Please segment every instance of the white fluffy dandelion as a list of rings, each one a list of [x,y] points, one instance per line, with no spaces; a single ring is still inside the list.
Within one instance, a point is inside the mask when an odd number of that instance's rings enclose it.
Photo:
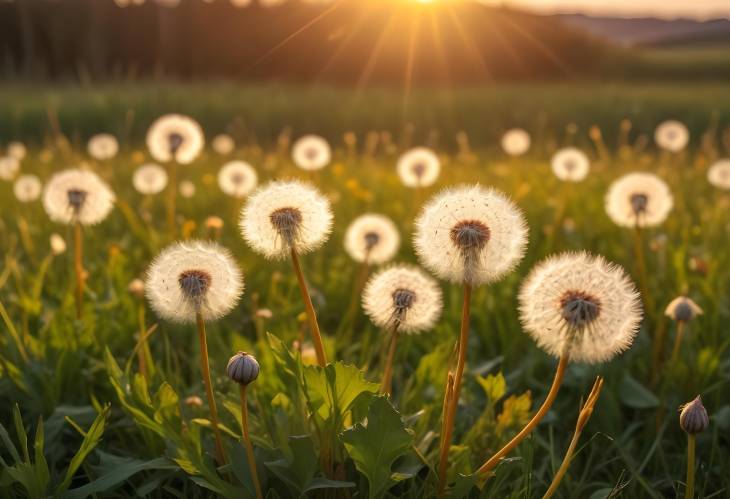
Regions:
[[[189,199],[195,196],[196,192],[196,187],[193,181],[185,180],[179,183],[179,191],[182,197]]]
[[[625,175],[612,183],[605,199],[605,208],[608,215],[617,225],[627,227],[649,227],[659,225],[665,221],[673,206],[673,198],[669,188],[663,180],[652,173],[640,172],[634,172]]]
[[[512,270],[523,257],[527,242],[528,230],[521,210],[503,194],[493,189],[476,185],[448,189],[437,195],[424,207],[417,220],[414,242],[417,253],[424,266],[440,277],[455,282],[465,282],[474,285],[496,281]]]
[[[16,157],[8,155],[9,156],[0,157],[0,179],[7,181],[10,181],[14,179],[20,169],[20,161]]]
[[[313,187],[298,181],[274,181],[260,188],[251,195],[241,212],[240,227],[244,239],[254,250],[268,258],[280,259],[286,258],[293,247],[301,254],[315,250],[326,241],[331,230],[333,218],[329,201]]]
[[[689,141],[689,131],[683,123],[675,120],[668,120],[663,122],[656,128],[654,137],[657,145],[662,149],[671,152],[676,153],[684,149],[687,145]]]
[[[331,149],[329,143],[322,137],[315,135],[305,135],[297,140],[292,147],[292,158],[295,164],[301,169],[310,171],[315,170],[320,170],[329,164],[331,160]]]
[[[608,262],[602,257],[583,252],[560,254],[547,259],[536,266],[525,281],[519,294],[520,316],[524,329],[536,342],[541,349],[556,357],[566,356],[572,361],[592,364],[606,362],[630,347],[641,323],[642,315],[640,296],[635,286],[621,267]]]
[[[405,265],[396,265],[379,272],[370,278],[363,291],[362,303],[364,311],[376,326],[389,329],[397,327],[398,331],[411,334],[418,333],[431,329],[440,317],[442,310],[442,293],[436,281],[417,267]]]
[[[106,184],[93,172],[77,169],[68,169],[53,175],[46,185],[43,196],[43,206],[52,221],[67,224],[72,224],[77,222],[83,225],[94,225],[105,219],[113,207],[115,200],[114,194]]]
[[[107,133],[101,133],[91,137],[87,145],[87,150],[90,156],[95,159],[101,161],[112,159],[117,155],[119,148],[119,144],[115,136]]]
[[[31,174],[21,175],[15,182],[13,186],[13,190],[16,197],[20,202],[26,203],[36,201],[40,196],[42,189],[42,184],[39,178],[35,175]]]
[[[166,171],[159,165],[150,163],[141,166],[136,169],[133,175],[132,182],[134,187],[140,194],[147,195],[152,195],[157,194],[163,191],[167,185],[168,181],[168,176]]]
[[[502,137],[501,142],[502,148],[506,154],[513,157],[522,156],[529,150],[531,143],[531,139],[529,133],[523,129],[519,128],[509,129]]]
[[[177,114],[168,114],[157,119],[149,128],[146,139],[148,148],[152,156],[156,161],[165,162],[173,161],[182,164],[188,164],[194,161],[200,153],[204,145],[204,137],[203,130],[197,122],[189,117]]]
[[[7,155],[15,158],[19,161],[22,161],[26,157],[27,153],[27,148],[22,142],[18,141],[10,141],[7,146]]]
[[[400,157],[397,163],[397,172],[403,184],[408,187],[426,187],[432,185],[437,179],[440,173],[441,166],[438,156],[430,149],[423,147],[417,147],[406,152]]]
[[[217,178],[220,189],[227,195],[237,198],[243,198],[252,192],[256,187],[258,183],[258,176],[254,168],[248,163],[241,161],[231,161],[223,166],[219,171]]]
[[[236,306],[243,291],[243,277],[234,259],[228,251],[215,243],[199,241],[188,241],[170,245],[158,255],[148,269],[145,284],[146,294],[152,308],[163,319],[178,323],[194,323],[199,312],[206,322],[218,319],[226,315]]]
[[[590,170],[590,161],[586,154],[579,149],[572,147],[568,147],[559,150],[554,154],[551,160],[551,167],[553,172],[560,180],[572,182],[579,182],[585,179]]]
[[[394,222],[389,218],[383,215],[371,213],[358,216],[348,227],[345,236],[344,245],[346,251],[354,261],[370,264],[382,264],[392,259],[398,251],[400,244],[400,234]]]
[[[726,190],[730,190],[730,159],[723,159],[714,163],[708,170],[707,177],[710,184],[720,189]]]
[[[212,139],[211,145],[212,149],[218,154],[223,156],[231,154],[235,149],[235,142],[233,138],[229,135],[225,134],[219,134]]]

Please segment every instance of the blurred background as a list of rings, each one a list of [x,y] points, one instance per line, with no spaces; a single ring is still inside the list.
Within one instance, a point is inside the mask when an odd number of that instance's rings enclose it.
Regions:
[[[190,113],[218,128],[227,125],[215,117],[227,111],[249,121],[256,110],[262,118],[256,132],[268,140],[285,125],[316,129],[328,136],[343,128],[400,128],[413,121],[451,133],[477,125],[490,134],[490,120],[500,126],[539,126],[539,120],[552,119],[562,127],[582,116],[615,124],[624,118],[671,118],[678,114],[695,131],[726,112],[730,67],[730,3],[725,0],[666,1],[590,0],[328,0],[0,0],[0,76],[5,83],[0,108],[9,118],[0,123],[0,134],[39,138],[44,130],[49,107],[60,114],[59,121],[79,131],[112,127],[110,111],[123,114],[131,109],[150,120],[173,107]],[[328,121],[317,111],[328,105]],[[283,86],[296,85],[297,98]],[[130,124],[129,134],[141,133]]]

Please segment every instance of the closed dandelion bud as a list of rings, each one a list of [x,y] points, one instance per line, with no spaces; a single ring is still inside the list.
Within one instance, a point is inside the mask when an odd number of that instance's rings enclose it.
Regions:
[[[128,290],[130,293],[138,298],[144,298],[144,283],[141,279],[137,278],[131,281],[128,286]]]
[[[188,396],[184,401],[187,406],[194,407],[202,407],[203,403],[202,399],[200,397],[196,396]]]
[[[220,217],[216,216],[209,216],[205,221],[205,225],[208,230],[221,230],[224,225],[224,221]]]
[[[703,432],[709,425],[709,417],[699,395],[694,400],[684,405],[680,409],[680,427],[687,433],[692,435]]]
[[[260,368],[259,364],[253,355],[244,352],[239,352],[231,357],[227,365],[227,375],[234,381],[242,385],[247,385],[256,380],[259,374]]]

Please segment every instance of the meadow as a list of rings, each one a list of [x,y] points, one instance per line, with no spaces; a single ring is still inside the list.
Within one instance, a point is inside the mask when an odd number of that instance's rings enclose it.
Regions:
[[[226,374],[227,360],[238,351],[254,353],[260,365],[259,378],[248,386],[249,427],[265,497],[436,497],[444,384],[453,361],[462,313],[462,287],[439,279],[444,311],[432,329],[400,338],[389,396],[378,395],[388,342],[386,333],[372,323],[360,308],[363,268],[342,249],[346,228],[360,214],[378,212],[394,220],[402,240],[393,262],[419,264],[412,243],[415,221],[425,202],[448,186],[477,183],[504,191],[523,212],[530,231],[525,256],[501,281],[474,287],[466,367],[449,460],[450,497],[542,497],[552,482],[572,438],[579,411],[599,374],[605,383],[555,497],[601,499],[611,497],[686,497],[687,436],[679,426],[678,407],[700,395],[711,419],[707,430],[697,435],[696,497],[725,497],[730,489],[730,336],[730,254],[728,250],[730,194],[708,183],[707,168],[730,153],[730,105],[725,84],[700,83],[691,92],[678,85],[578,84],[515,85],[442,92],[415,89],[407,101],[397,92],[313,87],[297,91],[286,85],[239,87],[232,84],[42,87],[18,84],[4,86],[0,98],[0,157],[13,139],[28,145],[18,173],[35,173],[44,183],[57,171],[76,166],[96,172],[116,194],[115,206],[103,223],[83,228],[85,288],[81,319],[76,317],[73,226],[51,222],[40,201],[18,202],[11,180],[0,182],[0,297],[3,333],[0,339],[0,494],[4,497],[255,497],[245,446],[241,445],[239,389]],[[230,250],[245,279],[245,294],[228,316],[206,325],[212,379],[228,463],[217,468],[194,326],[160,320],[132,281],[143,278],[153,259],[171,242],[166,222],[166,194],[142,195],[132,187],[135,168],[152,160],[143,138],[154,119],[171,111],[198,119],[206,135],[206,147],[191,163],[177,166],[177,180],[194,183],[194,195],[177,195],[177,238],[214,240]],[[642,292],[645,316],[632,347],[606,364],[570,363],[557,401],[537,429],[487,476],[474,471],[528,422],[547,395],[557,360],[540,349],[521,326],[518,310],[519,287],[535,264],[554,253],[584,249],[623,266]],[[310,341],[311,330],[291,262],[267,260],[244,242],[237,223],[246,200],[223,195],[216,177],[221,166],[236,158],[255,168],[260,186],[273,179],[300,179],[315,186],[331,203],[335,223],[325,245],[300,259],[331,365],[319,368]],[[611,182],[632,171],[654,172],[669,185],[675,203],[664,223],[640,231],[617,226],[605,212],[605,197]],[[400,154],[420,144],[435,149],[442,167],[435,184],[418,189],[404,187],[395,170]],[[290,145],[304,133],[322,134],[332,145],[332,160],[320,171],[304,171],[292,162]],[[580,182],[562,182],[551,171],[550,159],[559,147],[579,146],[590,158],[590,173]],[[678,152],[660,151],[652,139],[656,125],[671,117],[688,125],[690,144]],[[690,297],[704,311],[690,322],[676,352],[672,351],[679,324],[665,315],[665,307],[681,294]],[[498,145],[501,134],[518,125],[533,137],[529,152],[509,158]],[[120,151],[109,159],[93,159],[85,148],[88,138],[103,131],[119,138]],[[222,154],[211,149],[211,139],[223,132],[235,139],[235,150]],[[66,251],[48,246],[54,232],[65,240]]]

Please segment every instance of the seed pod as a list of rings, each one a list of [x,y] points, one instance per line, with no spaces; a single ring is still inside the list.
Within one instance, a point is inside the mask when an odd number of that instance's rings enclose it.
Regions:
[[[239,352],[231,357],[227,366],[227,374],[232,380],[242,385],[247,385],[257,379],[259,373],[260,367],[254,356],[245,352]]]
[[[702,403],[700,395],[698,395],[694,400],[682,406],[680,410],[680,427],[687,433],[692,435],[703,432],[709,425],[709,418],[706,410]]]

